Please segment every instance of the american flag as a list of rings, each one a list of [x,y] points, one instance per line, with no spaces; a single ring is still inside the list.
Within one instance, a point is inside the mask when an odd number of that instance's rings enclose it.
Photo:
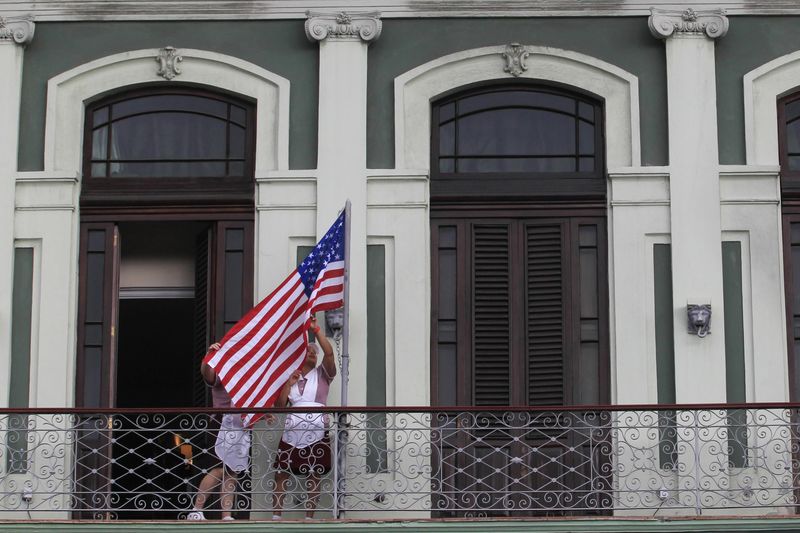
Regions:
[[[345,254],[345,212],[343,211],[331,227],[301,264],[283,282],[230,329],[220,342],[220,349],[207,355],[203,361],[214,369],[231,398],[233,406],[247,408],[271,407],[285,382],[304,360],[308,342],[306,333],[312,313],[342,307],[344,299]],[[245,416],[245,426],[252,425],[261,415],[252,414]]]

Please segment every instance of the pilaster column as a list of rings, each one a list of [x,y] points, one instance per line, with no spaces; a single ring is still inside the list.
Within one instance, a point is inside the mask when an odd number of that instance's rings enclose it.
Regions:
[[[34,23],[28,19],[0,19],[0,103],[0,169],[0,377],[0,406],[6,406],[8,401],[10,366],[12,293],[13,289],[15,176],[17,169],[17,159],[23,56],[24,46],[32,40],[34,32]]]
[[[716,104],[715,39],[723,37],[728,30],[728,21],[723,10],[705,11],[663,11],[653,9],[648,24],[653,36],[666,41],[667,77],[668,86],[671,236],[673,287],[676,396],[677,402],[724,402],[726,398],[719,171]],[[711,334],[703,338],[687,332],[687,303],[712,304]]]
[[[350,370],[348,396],[350,405],[366,405],[366,247],[367,243],[366,216],[367,188],[366,173],[367,52],[369,44],[379,37],[381,30],[380,13],[318,13],[308,12],[305,27],[307,38],[320,43],[317,197],[317,232],[320,237],[328,228],[348,198],[352,201],[350,239]],[[331,404],[339,400],[339,387],[332,387]]]

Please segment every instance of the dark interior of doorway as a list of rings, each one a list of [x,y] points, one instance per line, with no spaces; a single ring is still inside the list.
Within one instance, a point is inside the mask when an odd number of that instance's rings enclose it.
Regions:
[[[209,247],[208,223],[167,222],[163,223],[129,223],[120,225],[121,254],[123,266],[132,249],[138,250],[140,260],[143,255],[151,261],[174,259],[175,249],[164,245],[163,233],[170,233],[168,240],[185,240],[184,246],[194,249],[195,287],[183,287],[184,291],[153,287],[120,297],[118,304],[116,407],[134,410],[131,415],[124,416],[115,424],[114,463],[112,470],[112,489],[117,517],[123,519],[142,519],[142,509],[147,509],[147,519],[173,519],[181,517],[177,509],[185,508],[193,497],[205,469],[212,467],[215,461],[211,454],[199,451],[213,449],[213,432],[196,433],[185,429],[207,425],[208,419],[202,414],[137,414],[136,409],[205,407],[205,396],[197,396],[199,361],[205,351],[208,310],[206,286]]]
[[[116,405],[120,408],[151,408],[184,407],[192,405],[192,376],[194,355],[193,350],[194,311],[195,303],[193,298],[148,298],[144,299],[122,299],[119,304],[119,321],[117,391]]]

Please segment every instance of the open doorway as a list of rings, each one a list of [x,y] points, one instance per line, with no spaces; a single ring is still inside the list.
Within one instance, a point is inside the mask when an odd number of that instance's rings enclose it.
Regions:
[[[118,224],[119,268],[116,390],[115,407],[132,409],[143,408],[205,407],[205,392],[197,379],[199,363],[208,334],[207,319],[209,315],[207,288],[210,222],[187,221],[183,222],[127,222]],[[142,505],[165,518],[174,518],[174,509],[193,493],[200,465],[190,448],[180,446],[189,436],[180,430],[193,424],[179,424],[176,416],[166,418],[144,414],[134,417],[121,417],[115,428],[111,491],[119,503],[117,513],[121,518],[137,518]]]
[[[119,225],[121,247],[120,263],[116,406],[122,408],[203,407],[195,402],[193,385],[197,380],[200,353],[207,339],[208,300],[203,281],[196,281],[198,264],[207,264],[207,249],[201,245],[207,238],[210,224],[203,222],[132,222]],[[208,276],[205,272],[198,272],[202,277]]]

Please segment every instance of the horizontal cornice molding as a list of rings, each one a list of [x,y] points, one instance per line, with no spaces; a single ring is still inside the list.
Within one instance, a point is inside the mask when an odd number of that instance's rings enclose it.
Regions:
[[[35,1],[5,0],[0,3],[0,18],[31,15],[35,21],[122,20],[215,20],[238,19],[305,19],[307,11],[349,11],[356,12],[379,11],[383,19],[419,17],[429,18],[444,17],[491,17],[563,16],[649,16],[651,8],[670,10],[684,10],[690,7],[698,11],[723,8],[729,15],[800,15],[800,4],[795,0],[748,0],[696,1],[596,0],[590,3],[585,0],[541,0],[534,2],[527,0],[450,0],[446,2],[431,0],[246,0],[226,2],[209,2],[205,0],[39,0]]]

